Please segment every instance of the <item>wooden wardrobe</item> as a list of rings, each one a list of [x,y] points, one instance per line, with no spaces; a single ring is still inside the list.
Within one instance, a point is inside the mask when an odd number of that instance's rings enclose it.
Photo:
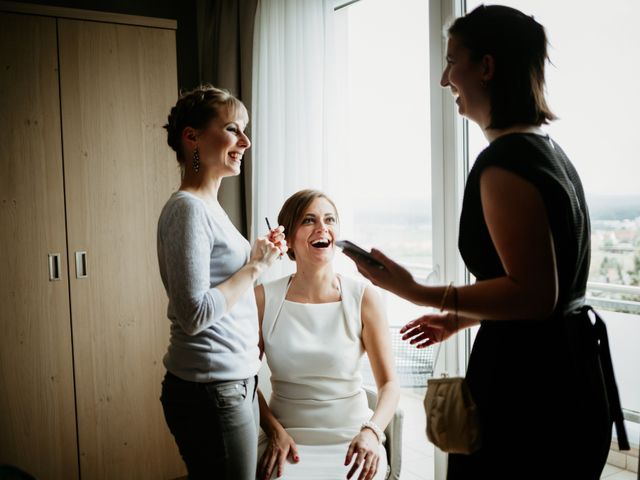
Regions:
[[[179,184],[179,172],[162,126],[177,97],[175,21],[1,2],[0,7],[0,345],[0,464],[14,465],[41,479],[170,479],[183,475],[185,470],[163,416],[159,400],[163,371],[162,358],[168,343],[167,299],[159,277],[156,253],[156,224],[163,204]]]

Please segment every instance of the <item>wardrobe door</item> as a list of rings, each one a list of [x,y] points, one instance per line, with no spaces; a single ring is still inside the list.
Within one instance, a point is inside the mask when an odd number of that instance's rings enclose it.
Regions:
[[[0,254],[2,269],[0,276],[0,464],[12,464],[39,478],[66,479],[77,478],[78,471],[73,382],[73,367],[66,246],[57,53],[55,20],[42,17],[0,13]]]
[[[167,300],[158,271],[156,249],[156,225],[163,204],[178,186],[179,172],[175,158],[166,143],[166,132],[162,127],[177,96],[175,33],[169,30],[73,20],[59,20],[59,38],[62,114],[69,255],[74,266],[70,281],[81,476],[90,479],[151,479],[174,478],[185,472],[173,439],[165,423],[159,398],[164,370],[162,359],[168,345],[169,323],[166,317]]]

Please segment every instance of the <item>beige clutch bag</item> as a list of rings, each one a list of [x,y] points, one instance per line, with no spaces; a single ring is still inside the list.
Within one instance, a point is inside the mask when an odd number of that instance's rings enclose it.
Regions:
[[[424,401],[424,405],[426,416],[426,433],[429,440],[444,452],[451,453],[469,454],[475,452],[481,446],[481,437],[480,424],[476,405],[472,398],[464,377],[443,377],[428,380],[428,386]]]

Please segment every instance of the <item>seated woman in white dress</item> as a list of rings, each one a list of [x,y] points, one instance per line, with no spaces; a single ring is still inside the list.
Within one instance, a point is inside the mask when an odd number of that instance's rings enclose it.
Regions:
[[[258,480],[273,478],[330,480],[335,479],[382,480],[386,477],[387,467],[383,431],[393,417],[399,398],[399,387],[395,376],[389,330],[379,295],[370,285],[334,273],[332,262],[339,233],[338,214],[334,204],[325,194],[312,190],[303,190],[292,195],[284,204],[278,217],[279,224],[284,225],[289,257],[296,261],[296,274],[256,287],[261,337],[260,345],[271,371],[272,396],[268,405],[259,391],[261,425],[264,432],[259,441]],[[360,372],[361,362],[365,351],[369,358],[378,389],[378,401],[374,412],[369,409]]]

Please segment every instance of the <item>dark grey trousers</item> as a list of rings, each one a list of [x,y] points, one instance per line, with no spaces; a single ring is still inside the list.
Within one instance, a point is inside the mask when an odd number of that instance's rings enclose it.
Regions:
[[[175,439],[188,471],[189,479],[251,480],[255,480],[257,460],[257,443],[259,424],[259,412],[257,398],[257,377],[242,380],[202,383],[185,381],[168,372],[163,382],[161,400],[167,424]]]

